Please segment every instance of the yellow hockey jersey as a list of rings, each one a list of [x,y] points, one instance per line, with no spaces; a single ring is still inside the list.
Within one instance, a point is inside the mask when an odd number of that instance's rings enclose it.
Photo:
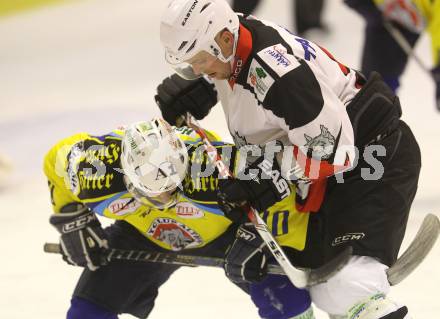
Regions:
[[[178,194],[177,204],[173,207],[162,210],[149,208],[138,202],[127,190],[123,181],[123,174],[120,167],[121,141],[125,131],[117,129],[103,136],[94,136],[87,133],[79,133],[64,139],[57,143],[46,155],[44,161],[44,171],[48,179],[53,209],[55,213],[59,213],[63,206],[75,202],[84,204],[97,214],[116,220],[123,220],[131,224],[149,240],[163,248],[174,251],[203,247],[223,234],[231,224],[217,205],[217,193],[218,175],[216,170],[209,171],[211,165],[204,151],[200,136],[190,128],[184,127],[174,129],[187,146],[190,160],[189,171],[183,183],[183,191]],[[296,211],[294,202],[295,198],[294,185],[291,194],[261,214],[280,244],[302,251],[305,246],[309,214]],[[225,160],[233,166],[237,159],[239,153],[233,145],[224,143],[213,133],[209,133],[214,145]],[[198,164],[199,173],[191,171],[194,164]]]

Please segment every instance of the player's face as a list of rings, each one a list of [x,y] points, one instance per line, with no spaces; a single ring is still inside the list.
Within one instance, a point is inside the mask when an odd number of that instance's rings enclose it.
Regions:
[[[139,202],[145,206],[156,209],[165,209],[171,207],[175,205],[177,201],[178,189],[154,195],[144,193],[136,188],[134,186],[128,179],[125,175],[124,177],[124,182],[126,185],[128,192]]]
[[[205,51],[201,51],[193,57],[186,62],[192,66],[193,72],[197,75],[206,75],[210,78],[220,80],[229,79],[231,72],[231,68],[230,63],[226,63],[221,61],[212,55]]]

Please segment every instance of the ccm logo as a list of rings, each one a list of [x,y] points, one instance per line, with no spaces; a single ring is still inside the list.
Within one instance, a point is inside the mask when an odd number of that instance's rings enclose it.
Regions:
[[[249,242],[255,239],[257,237],[253,233],[242,228],[239,228],[237,232],[236,237]]]
[[[347,234],[335,238],[332,243],[332,246],[336,246],[337,245],[342,244],[348,241],[359,240],[363,239],[365,236],[365,234],[363,233],[347,233]]]
[[[93,214],[89,214],[85,216],[77,219],[69,223],[63,225],[63,233],[67,233],[80,229],[84,228],[87,224],[96,219],[96,216]]]

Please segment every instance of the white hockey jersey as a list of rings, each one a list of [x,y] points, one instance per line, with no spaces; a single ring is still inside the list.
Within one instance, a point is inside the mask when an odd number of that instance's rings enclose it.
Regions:
[[[314,187],[319,189],[321,194],[325,188],[325,181],[319,186],[319,181],[349,168],[355,160],[353,127],[346,110],[347,104],[352,101],[365,81],[360,74],[336,61],[328,51],[312,42],[292,34],[288,31],[274,24],[249,16],[240,18],[240,29],[232,76],[229,81],[213,80],[223,107],[230,132],[237,145],[252,144],[261,145],[274,140],[280,140],[284,146],[289,145],[295,164],[291,167],[296,173],[296,178],[314,181]],[[319,208],[319,200],[309,209]]]

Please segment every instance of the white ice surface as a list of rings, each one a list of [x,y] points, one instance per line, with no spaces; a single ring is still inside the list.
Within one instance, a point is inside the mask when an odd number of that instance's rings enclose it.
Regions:
[[[57,240],[57,235],[47,222],[50,211],[49,196],[41,169],[43,155],[48,148],[60,138],[79,131],[103,133],[117,125],[149,117],[158,114],[153,99],[155,87],[171,70],[165,65],[158,37],[159,18],[166,1],[135,0],[92,0],[88,1],[72,1],[59,6],[40,9],[0,20],[0,153],[6,153],[15,162],[15,170],[7,186],[0,191],[0,318],[21,319],[33,318],[56,319],[63,318],[69,303],[69,298],[80,270],[66,265],[56,256],[43,254],[42,247],[44,242]],[[162,288],[150,318],[257,318],[256,310],[247,296],[227,281],[220,269],[180,269]],[[434,110],[433,96],[434,88],[428,76],[411,62],[404,76],[400,94],[405,119],[413,129],[422,149],[423,164],[418,193],[412,210],[404,248],[414,235],[424,215],[430,212],[438,215],[440,211],[439,182],[440,113]],[[413,275],[392,290],[392,297],[409,306],[414,318],[433,319],[440,317],[439,287],[440,283],[439,267],[440,249],[439,244]],[[340,60],[353,67],[358,67],[363,36],[361,19],[337,0],[328,1],[326,17],[332,32],[329,36],[315,35],[315,40],[328,49]],[[290,27],[290,0],[273,0],[263,2],[256,15]],[[230,140],[221,110],[218,106],[202,123],[208,128],[218,131],[225,139]],[[429,66],[431,62],[428,36],[423,36],[416,51]],[[321,312],[317,318],[327,318]]]

